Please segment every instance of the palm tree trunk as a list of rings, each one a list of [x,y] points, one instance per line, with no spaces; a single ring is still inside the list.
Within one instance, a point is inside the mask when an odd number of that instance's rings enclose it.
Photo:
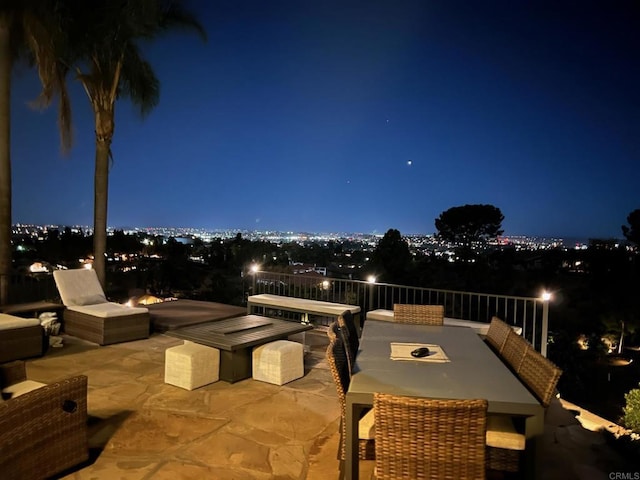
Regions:
[[[107,227],[108,193],[108,180],[109,172],[110,150],[114,129],[114,113],[113,108],[106,110],[94,105],[95,113],[96,137],[95,172],[94,177],[94,242],[94,269],[102,286],[106,289],[106,261]]]
[[[12,207],[10,145],[10,107],[11,75],[10,34],[7,19],[0,15],[0,305],[8,304],[12,256],[11,237],[11,219]]]

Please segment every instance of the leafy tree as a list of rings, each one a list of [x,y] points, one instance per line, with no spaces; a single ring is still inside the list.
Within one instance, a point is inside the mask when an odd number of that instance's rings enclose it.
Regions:
[[[194,29],[205,38],[204,30],[194,16],[183,7],[181,0],[59,0],[68,8],[60,10],[66,36],[65,42],[59,45],[62,64],[73,66],[88,98],[94,114],[96,142],[94,185],[94,268],[103,286],[105,285],[105,265],[109,166],[112,159],[111,148],[115,125],[114,121],[116,99],[128,98],[138,109],[141,115],[148,114],[159,101],[159,81],[150,65],[143,57],[138,44],[142,40],[151,40],[170,30],[178,28]]]
[[[64,150],[68,149],[71,143],[70,126],[70,109],[64,81],[65,68],[56,63],[53,39],[57,31],[50,22],[54,18],[51,10],[55,2],[43,0],[5,0],[0,3],[0,305],[8,302],[12,258],[11,243],[11,196],[10,121],[11,74],[16,60],[21,57],[26,58],[36,65],[43,89],[42,93],[36,105],[46,107],[57,95],[60,99],[59,108],[59,126]]]
[[[475,242],[484,242],[495,238],[503,233],[501,226],[504,217],[499,208],[492,205],[479,204],[471,205],[468,204],[463,206],[453,207],[441,213],[439,217],[435,219],[435,226],[438,231],[438,237],[444,240],[468,246]]]
[[[640,209],[636,209],[629,214],[627,218],[628,226],[623,224],[622,229],[625,238],[633,243],[640,246]]]
[[[626,427],[631,429],[636,433],[640,433],[640,385],[639,383],[638,388],[630,390],[625,396],[625,401],[623,421]]]
[[[407,242],[403,239],[398,229],[389,229],[385,234],[376,247],[372,255],[370,265],[374,268],[381,279],[387,282],[400,283],[407,278],[412,262],[412,256]]]

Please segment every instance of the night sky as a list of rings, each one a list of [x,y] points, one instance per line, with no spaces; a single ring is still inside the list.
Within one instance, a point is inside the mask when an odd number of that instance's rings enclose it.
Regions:
[[[189,4],[208,32],[206,44],[194,33],[175,33],[143,48],[161,81],[161,103],[143,120],[127,100],[117,103],[109,204],[109,226],[189,227],[322,232],[380,232],[395,228],[406,234],[435,232],[434,219],[449,207],[478,203],[492,204],[503,210],[505,234],[577,237],[619,237],[628,214],[640,205],[640,5],[635,1],[566,2],[427,1],[195,0]],[[12,116],[13,223],[92,225],[93,219],[94,126],[89,104],[78,82],[71,81],[75,142],[69,156],[61,155],[54,108],[41,113],[26,106],[39,93],[37,75],[22,65],[14,73]]]

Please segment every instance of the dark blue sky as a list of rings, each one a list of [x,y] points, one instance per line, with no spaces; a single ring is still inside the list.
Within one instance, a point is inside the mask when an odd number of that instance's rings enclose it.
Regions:
[[[312,231],[382,232],[394,227],[405,233],[434,233],[434,219],[447,208],[470,203],[489,203],[503,210],[505,234],[618,237],[629,213],[640,206],[640,9],[637,2],[401,1],[224,0],[190,2],[208,32],[207,44],[192,34],[175,34],[144,48],[161,81],[161,104],[143,121],[127,101],[118,102],[110,181],[109,226],[167,226]],[[94,140],[93,121],[87,100],[77,82],[72,83],[75,144],[68,157],[60,154],[54,108],[41,114],[25,106],[38,92],[37,76],[22,66],[14,75],[12,141],[14,223],[92,224]]]

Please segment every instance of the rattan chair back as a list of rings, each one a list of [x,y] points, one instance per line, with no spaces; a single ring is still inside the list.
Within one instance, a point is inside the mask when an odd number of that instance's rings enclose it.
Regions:
[[[526,352],[529,348],[533,348],[529,342],[510,328],[510,331],[508,335],[501,354],[504,360],[511,368],[514,372],[518,373],[521,367]]]
[[[444,324],[444,305],[422,305],[400,304],[394,304],[394,321],[399,323],[414,324],[432,325],[439,326]]]
[[[347,350],[342,333],[337,321],[335,321],[330,324],[327,334],[329,338],[329,344],[326,351],[326,359],[335,385],[340,407],[341,415],[340,430],[341,428],[340,442],[338,453],[338,458],[344,461],[346,448],[346,393],[348,389],[351,376],[351,372]],[[359,439],[359,449],[358,454],[360,459],[373,459],[375,454],[373,439]]]
[[[499,318],[494,316],[491,320],[489,328],[486,336],[486,340],[498,353],[502,353],[505,344],[510,331],[512,331],[511,327]]]
[[[376,478],[382,480],[410,479],[415,480],[427,479],[476,480],[485,478],[485,448],[487,401],[482,399],[468,400],[451,400],[418,398],[374,393],[374,411],[376,427],[375,442],[376,464]]]
[[[358,332],[352,315],[350,311],[346,311],[341,315],[339,316],[337,320],[347,351],[350,367],[350,371],[353,371],[353,367],[355,363],[355,359],[359,346],[359,341]]]
[[[522,361],[518,374],[521,379],[529,388],[534,394],[545,408],[548,407],[555,393],[557,384],[562,372],[555,364],[543,356],[533,348],[528,348]]]

